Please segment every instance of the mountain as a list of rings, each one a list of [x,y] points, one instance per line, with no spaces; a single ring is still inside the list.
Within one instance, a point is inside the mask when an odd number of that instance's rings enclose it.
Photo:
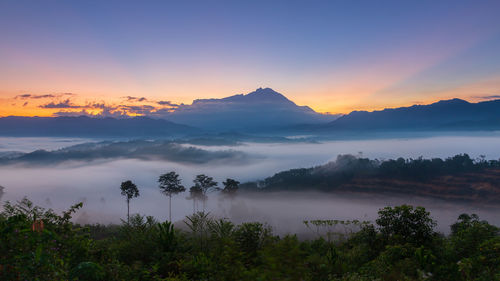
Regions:
[[[476,103],[470,103],[464,100],[458,99],[452,99],[450,100],[444,100],[428,105],[415,105],[408,107],[403,107],[370,112],[364,111],[354,111],[318,128],[329,131],[411,131],[468,130],[500,130],[500,100],[487,101]]]
[[[202,99],[194,100],[191,105],[181,105],[177,110],[165,117],[169,120],[215,131],[225,131],[258,132],[280,128],[298,124],[315,124],[326,123],[333,120],[339,116],[321,114],[316,112],[307,106],[298,106],[283,95],[269,88],[260,88],[255,91],[247,94],[241,94],[219,99]]]
[[[144,117],[137,117],[120,119],[110,118],[93,118],[84,116],[76,117],[21,117],[11,116],[9,117],[0,118],[0,135],[7,136],[43,136],[50,137],[54,136],[71,137],[149,137],[182,136],[198,132],[198,129],[164,120]]]

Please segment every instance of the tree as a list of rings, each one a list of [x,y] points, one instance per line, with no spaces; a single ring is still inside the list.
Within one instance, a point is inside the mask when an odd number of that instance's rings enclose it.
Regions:
[[[171,208],[172,203],[171,202],[172,195],[174,195],[185,191],[187,189],[182,185],[181,184],[181,179],[180,181],[179,176],[176,172],[172,171],[173,172],[166,173],[160,176],[158,180],[159,184],[159,187],[162,193],[169,197],[169,219],[170,223],[172,221],[171,214],[172,213]]]
[[[479,219],[478,215],[474,214],[462,214],[458,217],[458,221],[451,226],[451,232],[450,239],[457,256],[466,257],[473,256],[478,250],[480,245],[486,241],[500,235],[500,228],[490,224],[487,221]]]
[[[189,200],[193,200],[193,214],[196,213],[196,204],[198,199],[200,199],[204,200],[204,195],[200,186],[198,185],[193,185],[189,190],[190,196],[186,198]]]
[[[202,199],[203,203],[203,211],[205,208],[205,202],[207,198],[206,193],[217,186],[217,182],[214,181],[212,177],[207,176],[203,174],[199,174],[201,175],[197,175],[195,179],[193,180],[194,184],[190,189],[191,196],[194,200],[198,199]]]
[[[236,193],[239,187],[240,182],[233,179],[227,178],[225,182],[223,182],[224,187],[221,191],[222,194],[231,197],[233,197]]]
[[[386,207],[378,211],[379,217],[375,222],[379,225],[380,231],[386,241],[399,243],[404,242],[409,242],[418,245],[425,244],[431,241],[435,233],[433,228],[436,226],[436,222],[430,217],[430,213],[426,211],[424,207],[415,207],[408,205],[400,205],[402,206]]]
[[[139,196],[139,191],[136,185],[129,180],[128,180],[121,183],[121,195],[126,196],[127,206],[127,222],[128,224],[130,219],[129,208],[129,204],[131,199]]]
[[[6,189],[2,186],[0,186],[0,201],[4,193],[4,189]]]

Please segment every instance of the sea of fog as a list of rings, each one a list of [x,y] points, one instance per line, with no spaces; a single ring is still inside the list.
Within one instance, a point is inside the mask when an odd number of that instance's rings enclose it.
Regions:
[[[219,183],[229,176],[242,182],[266,178],[277,172],[294,168],[319,165],[335,159],[340,154],[351,154],[371,158],[385,159],[401,157],[415,158],[447,157],[466,152],[474,158],[485,155],[487,159],[500,159],[500,136],[449,136],[423,138],[331,141],[319,143],[248,143],[238,146],[196,146],[202,149],[212,151],[227,150],[240,151],[252,156],[252,161],[244,161],[240,163],[219,161],[200,164],[191,164],[154,160],[122,159],[64,163],[55,165],[26,166],[22,165],[0,166],[0,186],[6,187],[1,201],[14,201],[26,196],[40,206],[60,211],[77,202],[84,201],[84,207],[75,216],[76,221],[82,223],[116,223],[125,217],[126,203],[119,190],[120,182],[130,179],[139,186],[141,196],[131,201],[131,212],[154,216],[161,221],[168,217],[168,199],[158,191],[157,179],[160,174],[173,170],[179,173],[185,186],[189,188],[195,175],[203,173],[213,177]],[[438,229],[445,233],[461,212],[476,213],[482,218],[500,226],[500,209],[480,205],[430,200],[423,198],[409,198],[378,196],[364,197],[307,192],[303,193],[264,193],[260,195],[237,196],[234,200],[222,199],[214,193],[210,195],[205,209],[215,216],[225,217],[236,222],[253,221],[266,222],[279,233],[296,232],[301,233],[309,231],[301,222],[313,219],[347,219],[375,220],[377,210],[385,206],[405,203],[426,206],[438,222]],[[11,151],[29,152],[39,149],[52,150],[90,141],[86,139],[62,138],[0,138],[0,152]],[[173,219],[177,222],[193,212],[192,201],[186,200],[187,194],[181,194],[173,198]]]

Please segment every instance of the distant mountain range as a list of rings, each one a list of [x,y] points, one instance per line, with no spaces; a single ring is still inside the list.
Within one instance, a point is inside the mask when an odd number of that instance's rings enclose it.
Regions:
[[[174,136],[182,136],[199,132],[199,130],[189,126],[177,124],[166,120],[143,117],[138,117],[121,119],[109,118],[94,118],[83,116],[79,117],[8,117],[0,118],[0,135],[5,136],[50,136],[73,137],[151,137]]]
[[[321,130],[330,132],[335,131],[413,131],[466,130],[500,130],[500,100],[487,101],[476,103],[470,103],[464,100],[458,99],[453,99],[449,100],[444,100],[428,105],[414,105],[410,107],[403,107],[370,112],[364,111],[355,111],[343,116],[332,122],[316,127]]]
[[[270,131],[291,125],[302,124],[320,124],[335,120],[340,115],[319,114],[307,106],[298,106],[283,95],[269,88],[260,88],[255,91],[245,95],[241,94],[219,99],[200,99],[196,100],[190,105],[183,105],[166,117],[168,120],[179,123],[186,124],[205,129],[215,131],[236,131],[253,132]]]
[[[281,94],[269,88],[260,88],[246,95],[241,94],[219,99],[197,99],[190,105],[182,105],[175,111],[166,116],[168,120],[140,117],[116,119],[112,118],[72,117],[8,117],[0,118],[0,135],[7,136],[63,136],[86,137],[173,137],[213,134],[224,132],[257,133],[269,135],[304,134],[334,134],[368,132],[400,132],[443,131],[500,130],[500,100],[472,103],[459,99],[444,100],[428,105],[417,105],[371,112],[363,111],[354,111],[344,116],[320,114],[306,106],[298,106]]]

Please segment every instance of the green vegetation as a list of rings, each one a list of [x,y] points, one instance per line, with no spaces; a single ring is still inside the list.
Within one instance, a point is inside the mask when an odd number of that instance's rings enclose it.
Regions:
[[[499,229],[474,215],[462,214],[451,228],[451,233],[447,237],[434,231],[435,222],[424,208],[405,205],[380,209],[376,223],[353,221],[323,220],[304,221],[314,238],[301,240],[294,235],[276,236],[268,226],[258,222],[235,225],[228,220],[211,217],[209,213],[199,212],[185,218],[185,230],[175,229],[170,222],[158,222],[154,218],[135,215],[121,225],[77,225],[71,222],[71,216],[82,204],[75,205],[61,215],[33,205],[27,198],[15,204],[6,203],[0,217],[0,280],[486,280],[500,280],[500,238]]]
[[[316,190],[330,192],[351,192],[408,194],[452,200],[480,200],[492,203],[499,202],[500,198],[500,160],[485,160],[484,156],[472,160],[468,154],[460,154],[444,159],[437,158],[429,159],[420,158],[414,159],[406,159],[402,158],[385,160],[363,158],[350,155],[339,155],[335,161],[317,167],[294,169],[277,173],[261,181],[245,183],[241,185],[242,189],[249,191],[297,191]]]
[[[288,190],[310,188],[325,190],[332,190],[344,184],[350,183],[357,179],[368,178],[410,180],[424,182],[428,181],[443,175],[455,175],[470,172],[476,172],[488,169],[500,168],[500,160],[486,160],[482,157],[473,161],[468,154],[460,154],[444,159],[437,158],[429,159],[425,159],[421,157],[416,159],[406,159],[402,158],[385,160],[372,159],[356,157],[352,155],[339,155],[336,161],[330,162],[324,165],[310,168],[303,168],[280,172],[259,182],[251,182],[241,186],[248,189],[275,190]]]

